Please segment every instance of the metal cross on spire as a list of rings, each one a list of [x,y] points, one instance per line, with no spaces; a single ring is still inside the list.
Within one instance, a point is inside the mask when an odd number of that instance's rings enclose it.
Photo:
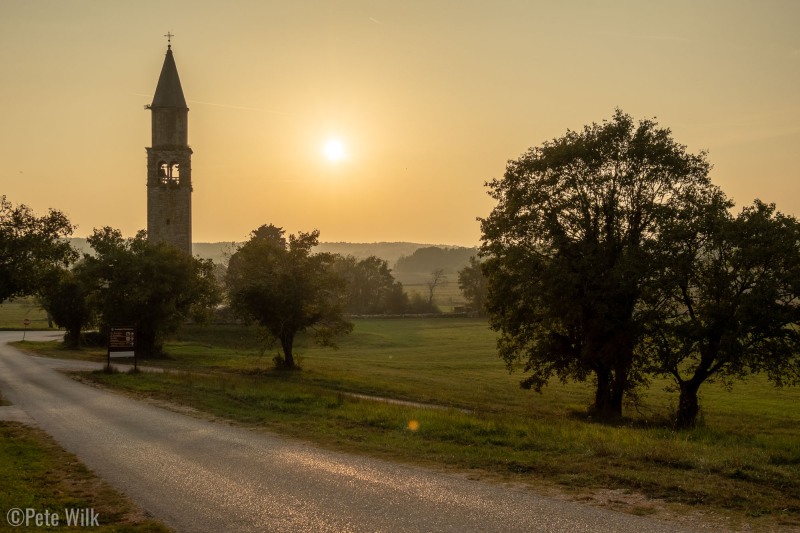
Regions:
[[[168,31],[168,33],[163,36],[168,38],[168,49],[171,49],[171,38],[175,35]]]

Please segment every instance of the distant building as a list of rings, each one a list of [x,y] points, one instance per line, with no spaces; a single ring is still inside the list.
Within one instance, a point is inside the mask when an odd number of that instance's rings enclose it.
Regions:
[[[188,144],[188,111],[170,44],[169,45],[152,102],[147,108],[151,109],[152,146],[147,148],[147,224],[148,240],[169,243],[191,255],[192,245],[191,195],[192,191],[191,170],[191,159],[192,151]]]

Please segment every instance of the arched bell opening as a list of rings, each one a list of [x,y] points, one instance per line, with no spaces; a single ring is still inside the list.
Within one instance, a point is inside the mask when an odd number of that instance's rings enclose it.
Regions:
[[[172,162],[169,166],[169,174],[171,182],[175,184],[179,184],[180,180],[180,165],[176,162]]]

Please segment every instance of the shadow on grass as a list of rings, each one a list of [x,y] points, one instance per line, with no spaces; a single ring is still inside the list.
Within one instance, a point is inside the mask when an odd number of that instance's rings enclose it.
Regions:
[[[675,418],[672,414],[666,413],[654,413],[646,416],[640,412],[638,417],[601,415],[589,408],[585,409],[567,409],[567,417],[571,419],[586,423],[617,428],[644,429],[661,429],[676,430]],[[697,428],[701,428],[700,423]]]

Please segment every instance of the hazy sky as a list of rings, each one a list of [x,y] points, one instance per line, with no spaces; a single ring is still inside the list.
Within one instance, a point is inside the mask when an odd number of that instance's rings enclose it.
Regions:
[[[493,206],[483,182],[502,175],[507,160],[519,157],[527,148],[612,115],[616,106],[637,118],[655,118],[692,151],[709,150],[713,179],[741,206],[758,197],[793,215],[800,215],[800,0],[714,1],[435,1],[213,1],[0,0],[0,193],[43,214],[49,206],[65,211],[84,237],[95,227],[110,225],[129,235],[146,226],[146,146],[150,146],[150,112],[143,109],[152,99],[167,45],[164,33],[174,32],[173,51],[189,108],[189,142],[193,149],[193,235],[195,242],[243,240],[260,224],[273,223],[290,231],[320,229],[322,241],[401,241],[477,245],[480,233],[475,217],[487,215]],[[344,145],[344,160],[330,161],[323,145],[335,137]]]

